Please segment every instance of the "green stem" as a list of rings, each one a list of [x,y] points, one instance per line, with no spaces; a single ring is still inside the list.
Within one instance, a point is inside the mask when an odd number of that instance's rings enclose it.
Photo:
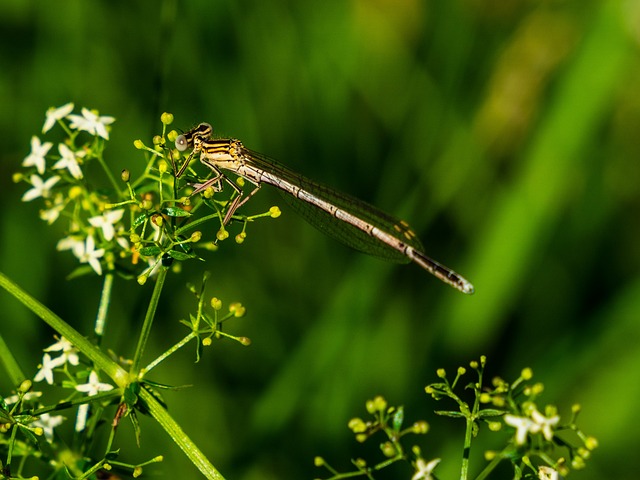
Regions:
[[[194,338],[197,338],[197,333],[193,331],[190,333],[180,341],[171,347],[143,369],[142,373],[146,374],[154,368],[165,359],[172,354],[181,348]]]
[[[466,419],[466,427],[464,445],[463,455],[461,467],[461,472],[460,479],[465,480],[468,478],[469,464],[469,458],[471,443],[473,426],[474,422],[474,415],[469,415]]]
[[[169,435],[190,460],[207,479],[214,480],[224,480],[224,478],[216,469],[206,457],[162,406],[153,395],[144,388],[141,388],[139,396],[145,402],[149,412]],[[213,442],[209,441],[209,446],[213,445]]]
[[[104,402],[122,397],[123,393],[123,388],[117,388],[90,396],[79,397],[72,400],[59,402],[56,404],[42,407],[29,411],[29,414],[35,416],[39,416],[45,413],[61,411],[84,404],[90,404],[96,402]]]
[[[194,228],[200,224],[204,223],[214,218],[220,218],[220,213],[215,213],[200,218],[189,223],[182,227],[176,229],[174,233],[177,236]]]
[[[109,272],[105,276],[96,320],[95,325],[95,331],[97,338],[97,344],[100,345],[104,332],[110,303],[114,277],[113,273]]]
[[[476,480],[483,480],[488,477],[491,472],[495,469],[502,459],[502,455],[496,455],[491,461],[482,471],[475,479]]]
[[[141,360],[150,334],[157,307],[167,273],[167,268],[161,267],[159,270],[152,295],[145,317],[137,346],[131,368],[131,373],[137,376],[138,372],[139,372]]]
[[[111,170],[107,165],[103,158],[104,142],[102,142],[99,150],[96,156],[97,159],[109,180],[118,196],[122,195],[121,194],[120,186],[118,182],[114,176]]]

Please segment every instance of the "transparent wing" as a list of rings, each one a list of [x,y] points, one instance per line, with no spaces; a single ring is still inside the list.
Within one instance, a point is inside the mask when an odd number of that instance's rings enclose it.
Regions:
[[[406,222],[396,219],[372,205],[359,199],[307,178],[291,170],[274,160],[259,153],[243,148],[241,155],[250,164],[302,189],[327,202],[360,218],[366,222],[395,237],[423,253],[424,247]],[[283,191],[283,196],[289,205],[310,224],[329,236],[352,248],[380,258],[400,263],[408,263],[410,259],[397,250],[354,226],[336,218],[329,213]],[[277,183],[272,185],[278,187]]]

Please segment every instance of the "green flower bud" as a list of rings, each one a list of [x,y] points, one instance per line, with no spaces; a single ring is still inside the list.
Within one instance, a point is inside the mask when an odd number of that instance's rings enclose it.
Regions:
[[[167,112],[163,112],[161,116],[161,122],[165,125],[169,125],[174,122],[174,118],[173,114]]]

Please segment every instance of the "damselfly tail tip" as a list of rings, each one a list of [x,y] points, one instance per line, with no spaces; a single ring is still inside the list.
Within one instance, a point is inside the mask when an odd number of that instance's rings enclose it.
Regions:
[[[406,250],[405,254],[423,268],[444,282],[450,285],[465,294],[473,294],[475,290],[473,285],[463,277],[447,267],[430,258],[423,253],[413,248],[410,248]]]
[[[457,288],[462,292],[470,295],[474,293],[475,289],[473,285],[465,279],[461,277],[460,278],[461,282],[457,285]]]

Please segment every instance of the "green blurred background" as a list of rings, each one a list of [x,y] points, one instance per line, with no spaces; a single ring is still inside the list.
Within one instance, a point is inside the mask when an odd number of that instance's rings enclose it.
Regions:
[[[582,427],[601,442],[586,470],[576,479],[638,478],[632,459],[640,439],[640,417],[635,410],[640,386],[640,133],[640,1],[545,0],[325,0],[320,2],[253,0],[131,2],[83,0],[57,2],[3,0],[0,22],[0,185],[0,269],[81,331],[91,334],[101,280],[65,281],[76,264],[69,252],[56,253],[55,242],[65,234],[61,225],[48,226],[38,218],[38,205],[19,202],[26,186],[12,184],[11,175],[29,151],[29,138],[41,130],[45,109],[72,101],[116,117],[106,155],[115,168],[142,169],[143,162],[131,142],[158,133],[160,112],[174,112],[178,129],[203,121],[303,173],[369,201],[413,224],[429,254],[471,279],[477,294],[465,297],[413,265],[393,265],[356,253],[323,236],[295,215],[274,191],[262,190],[245,209],[252,214],[278,203],[284,216],[252,225],[243,246],[229,241],[203,265],[194,263],[169,280],[148,354],[149,360],[186,332],[178,323],[195,305],[184,283],[199,283],[203,267],[213,272],[208,293],[247,306],[247,316],[230,324],[231,331],[253,338],[250,349],[231,342],[215,342],[196,366],[191,348],[156,370],[154,380],[193,388],[165,394],[171,413],[228,479],[301,479],[327,475],[311,463],[317,454],[346,471],[350,458],[365,455],[346,427],[349,417],[364,415],[364,400],[378,394],[406,408],[407,422],[422,418],[432,422],[433,432],[420,439],[425,458],[443,457],[438,478],[456,478],[464,425],[435,419],[432,410],[446,408],[425,396],[423,386],[435,380],[435,368],[455,369],[482,354],[489,355],[489,374],[514,378],[527,365],[546,386],[545,399],[567,416],[573,402],[583,404]],[[143,419],[142,449],[136,449],[130,426],[118,431],[124,459],[135,463],[161,453],[166,462],[145,470],[151,477],[196,478],[200,475],[151,420]],[[52,332],[4,292],[0,325],[26,373],[36,373],[34,353],[52,342]],[[105,346],[130,356],[152,286],[118,282]],[[407,469],[391,473],[388,478],[410,478]],[[485,461],[475,457],[472,468],[477,473]],[[2,375],[3,393],[13,388]]]

